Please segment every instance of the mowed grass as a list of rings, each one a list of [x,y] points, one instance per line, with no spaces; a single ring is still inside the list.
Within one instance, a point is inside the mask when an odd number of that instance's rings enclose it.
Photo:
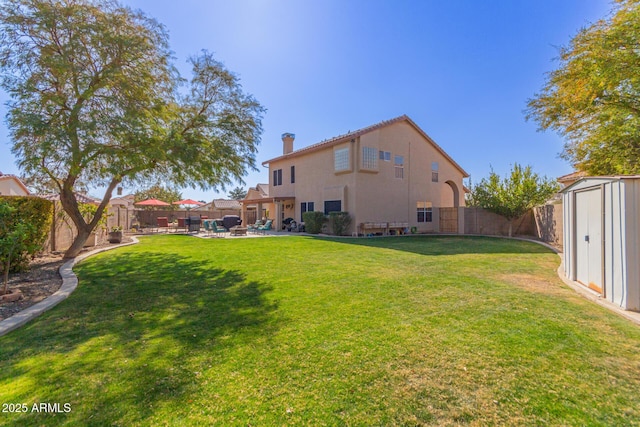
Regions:
[[[0,412],[0,425],[42,426],[333,425],[640,425],[640,328],[573,293],[555,275],[560,258],[542,246],[527,242],[489,238],[421,237],[378,239],[327,239],[304,237],[205,240],[184,236],[156,236],[141,239],[142,243],[95,256],[75,268],[81,283],[72,297],[38,319],[0,339],[0,404],[26,404],[27,413]],[[60,403],[60,413],[33,412],[33,403]]]

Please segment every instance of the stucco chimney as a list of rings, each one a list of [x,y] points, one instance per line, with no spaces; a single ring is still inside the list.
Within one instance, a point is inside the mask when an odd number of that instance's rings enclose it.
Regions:
[[[283,154],[285,155],[291,153],[293,150],[293,143],[295,138],[295,134],[291,133],[283,133],[281,137],[282,137],[283,145]]]

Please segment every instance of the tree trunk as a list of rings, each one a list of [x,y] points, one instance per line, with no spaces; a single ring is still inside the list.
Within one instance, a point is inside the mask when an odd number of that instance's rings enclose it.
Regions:
[[[508,237],[512,237],[513,220],[514,219],[509,219],[509,224]]]
[[[92,230],[90,227],[85,227],[81,228],[78,228],[78,233],[72,244],[69,248],[64,254],[64,258],[73,258],[77,256],[83,248],[88,238],[90,237]]]
[[[102,201],[98,207],[94,217],[88,224],[80,212],[73,188],[75,180],[73,177],[68,177],[61,188],[60,199],[63,209],[69,216],[77,228],[78,234],[71,246],[64,254],[64,258],[73,258],[77,256],[83,248],[92,231],[95,229],[111,197],[113,189],[121,182],[121,179],[113,178],[106,191]]]

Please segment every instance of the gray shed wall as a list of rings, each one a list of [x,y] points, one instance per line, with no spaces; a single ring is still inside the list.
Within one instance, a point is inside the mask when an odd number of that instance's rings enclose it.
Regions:
[[[575,199],[576,192],[599,188],[602,192],[603,211],[602,224],[602,261],[603,265],[602,286],[605,299],[627,310],[640,311],[640,178],[586,178],[566,189],[563,194],[564,250],[564,268],[566,276],[572,280],[576,280],[577,255],[576,250],[577,240],[585,237],[576,235],[576,222],[583,220],[584,212],[576,212]]]

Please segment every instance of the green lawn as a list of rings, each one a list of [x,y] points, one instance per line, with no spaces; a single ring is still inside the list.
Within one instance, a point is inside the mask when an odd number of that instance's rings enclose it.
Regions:
[[[197,239],[185,236],[155,236],[141,239],[142,243],[98,255],[75,267],[81,284],[70,298],[38,319],[0,339],[0,403],[6,412],[11,404],[26,404],[28,413],[0,413],[0,425],[31,426],[236,425],[640,425],[640,328],[577,295],[557,278],[558,256],[541,246],[528,242],[482,238],[428,237],[329,240],[306,237],[247,239]],[[33,403],[70,403],[70,412],[53,414],[33,411]]]

